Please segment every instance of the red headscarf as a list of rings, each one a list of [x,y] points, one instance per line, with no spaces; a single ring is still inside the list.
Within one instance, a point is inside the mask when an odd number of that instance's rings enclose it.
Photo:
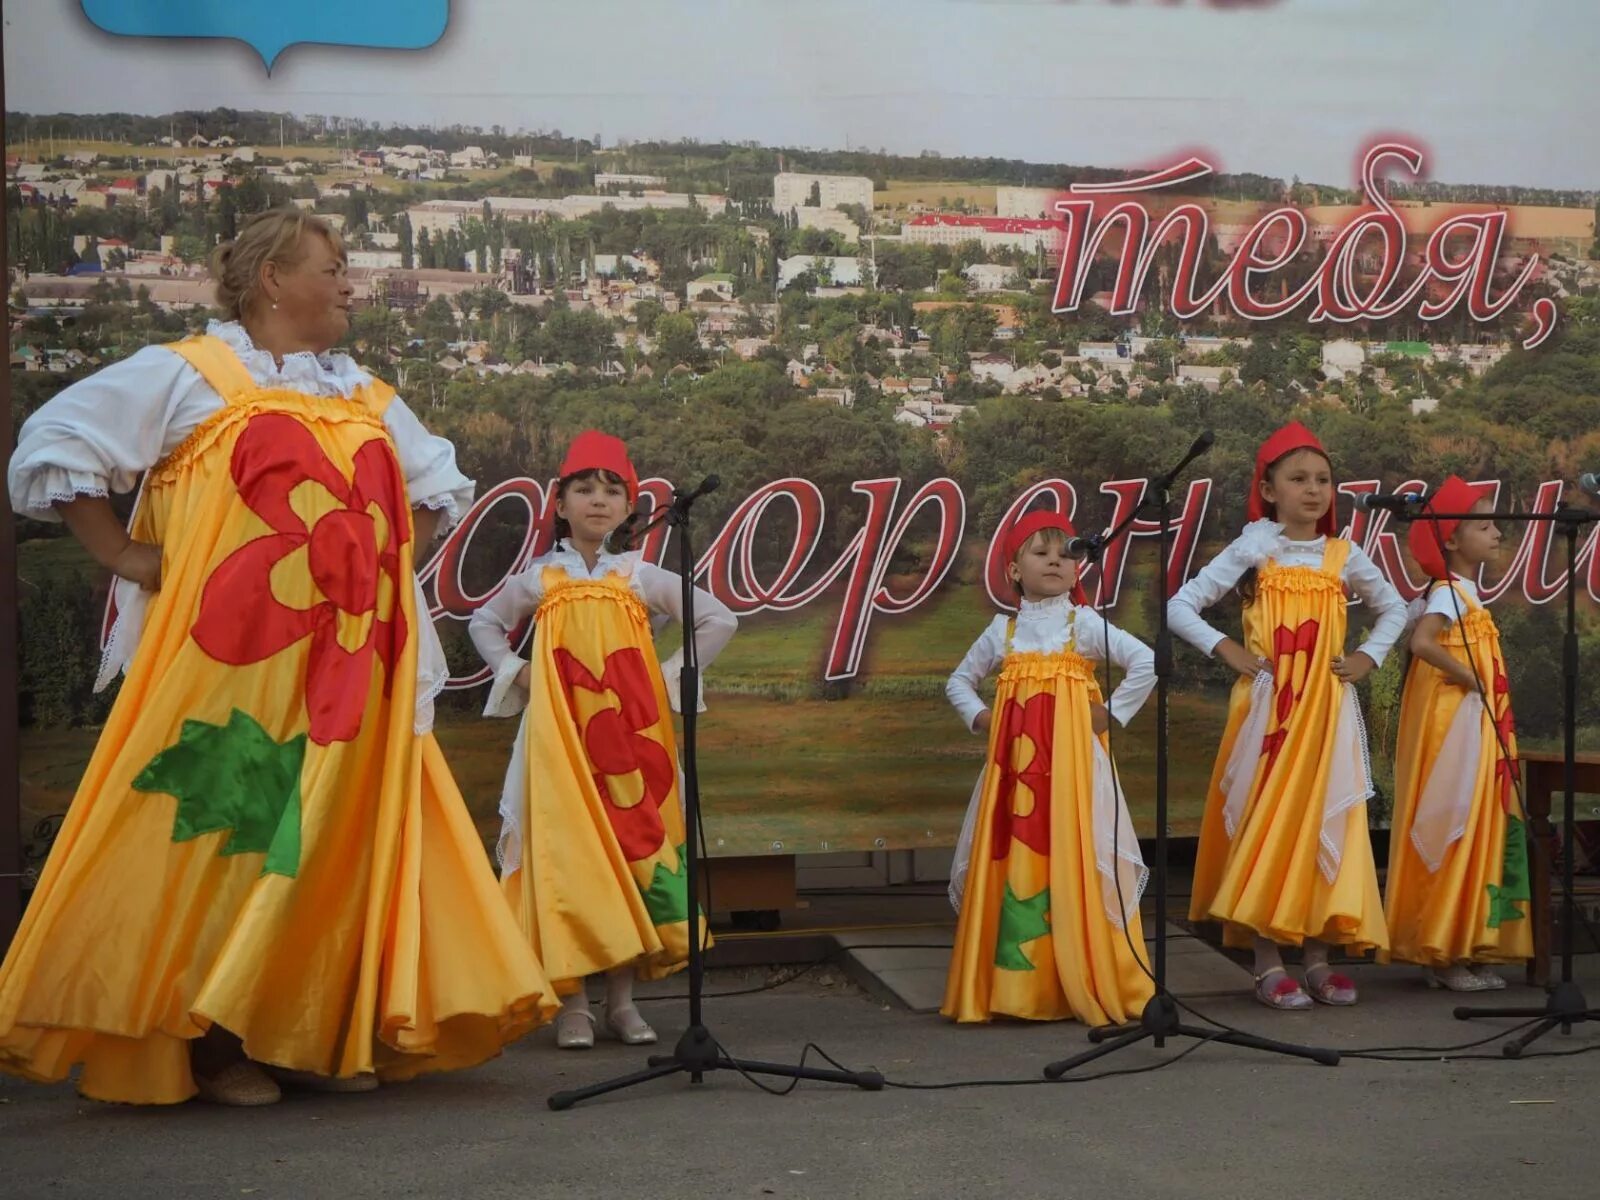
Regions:
[[[1328,459],[1326,451],[1314,434],[1299,421],[1292,421],[1278,430],[1265,441],[1258,450],[1247,503],[1247,515],[1250,522],[1266,517],[1266,503],[1261,495],[1261,485],[1266,479],[1269,468],[1276,462],[1297,450],[1309,449]],[[1330,504],[1329,509],[1317,523],[1317,533],[1331,537],[1337,534],[1336,505]]]
[[[1049,510],[1035,510],[1024,515],[1013,524],[1005,536],[1003,547],[1007,563],[1014,563],[1025,545],[1039,532],[1049,529],[1062,530],[1068,538],[1075,536],[1076,532],[1072,523],[1064,514]],[[1087,596],[1080,581],[1075,581],[1071,590],[1071,598],[1075,604],[1088,605]]]
[[[580,434],[572,442],[558,472],[558,479],[563,480],[586,471],[598,469],[608,471],[622,479],[625,485],[630,505],[637,501],[639,487],[637,473],[628,457],[626,445],[622,440],[611,435],[591,430]]]
[[[1454,534],[1460,523],[1459,519],[1440,519],[1429,517],[1431,513],[1467,513],[1478,500],[1490,494],[1492,484],[1471,485],[1453,474],[1430,496],[1419,517],[1411,524],[1408,535],[1408,544],[1414,559],[1431,579],[1446,580],[1454,577],[1448,566],[1448,555],[1445,544]]]

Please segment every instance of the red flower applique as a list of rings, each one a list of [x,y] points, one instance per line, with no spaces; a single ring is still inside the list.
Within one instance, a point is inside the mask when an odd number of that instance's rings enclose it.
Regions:
[[[994,761],[1001,773],[995,803],[991,839],[991,856],[996,860],[1008,857],[1013,837],[1041,855],[1049,855],[1051,770],[1055,697],[1046,691],[1033,696],[1023,703],[1008,699],[1000,716],[1001,728],[996,744]],[[1028,786],[1034,805],[1025,817],[1014,812],[1018,783]],[[1019,766],[1020,743],[1024,737],[1032,750],[1025,764]]]
[[[248,541],[222,562],[206,582],[192,636],[208,656],[234,666],[260,662],[311,636],[305,688],[311,741],[323,745],[356,738],[367,702],[372,659],[375,653],[385,668],[384,694],[389,695],[390,675],[407,639],[407,626],[400,605],[400,549],[411,537],[404,483],[392,451],[381,437],[366,442],[355,454],[353,479],[346,479],[301,422],[281,413],[252,417],[235,444],[230,475],[246,505],[276,532]],[[273,592],[272,573],[282,560],[304,547],[310,576],[322,598],[303,609],[283,604]],[[290,502],[294,491],[306,482],[320,485],[339,505],[307,524]]]
[[[1287,724],[1296,703],[1303,693],[1307,678],[1303,674],[1296,687],[1297,660],[1304,654],[1308,670],[1320,630],[1319,622],[1308,618],[1295,627],[1280,625],[1274,631],[1274,677],[1282,681],[1276,696],[1277,729],[1263,738],[1263,755],[1268,758],[1267,770],[1269,774],[1287,738]]]
[[[630,646],[608,654],[600,679],[571,653],[558,647],[554,652],[556,665],[582,736],[595,781],[626,859],[631,862],[647,858],[661,849],[666,834],[659,808],[671,793],[676,777],[675,764],[663,744],[641,732],[657,726],[661,713],[643,652]],[[618,705],[597,708],[584,720],[576,691],[614,696]]]

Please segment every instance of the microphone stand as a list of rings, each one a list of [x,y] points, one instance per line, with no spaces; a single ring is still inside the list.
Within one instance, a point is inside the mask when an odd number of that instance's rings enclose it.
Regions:
[[[682,749],[686,882],[689,904],[688,1025],[670,1054],[649,1056],[646,1069],[581,1088],[559,1091],[548,1097],[548,1107],[561,1112],[582,1101],[673,1074],[687,1073],[692,1083],[699,1084],[708,1072],[732,1069],[746,1076],[761,1075],[847,1084],[874,1091],[884,1088],[881,1073],[823,1069],[731,1058],[712,1034],[702,1019],[703,953],[701,922],[710,918],[701,915],[698,896],[700,806],[699,801],[696,740],[699,679],[694,610],[694,566],[689,527],[689,509],[695,499],[715,489],[721,480],[711,475],[692,493],[674,489],[672,502],[633,536],[640,538],[663,522],[679,531],[679,568],[682,590],[684,664],[680,680],[680,706],[684,732]]]
[[[1173,646],[1167,616],[1171,491],[1177,477],[1188,465],[1211,447],[1212,437],[1209,430],[1198,437],[1181,462],[1153,484],[1152,489],[1120,524],[1104,535],[1087,538],[1085,563],[1100,562],[1105,546],[1114,541],[1153,503],[1159,519],[1158,588],[1159,607],[1155,657],[1157,708],[1156,757],[1156,844],[1154,872],[1155,908],[1154,971],[1149,973],[1156,989],[1135,1025],[1090,1028],[1088,1037],[1097,1047],[1046,1065],[1044,1076],[1057,1080],[1071,1070],[1150,1038],[1161,1049],[1169,1036],[1219,1042],[1289,1056],[1307,1058],[1329,1067],[1340,1062],[1337,1051],[1282,1042],[1235,1030],[1190,1025],[1180,1020],[1178,999],[1166,985],[1168,885],[1168,727],[1169,685],[1173,667]],[[1101,588],[1102,615],[1106,590]]]
[[[1565,567],[1566,604],[1562,662],[1564,793],[1562,823],[1563,839],[1561,981],[1547,988],[1547,1001],[1542,1007],[1455,1007],[1453,1014],[1457,1019],[1498,1018],[1534,1018],[1534,1026],[1501,1046],[1504,1056],[1517,1058],[1527,1046],[1558,1027],[1567,1035],[1575,1024],[1600,1020],[1600,1009],[1590,1007],[1580,985],[1573,978],[1573,934],[1578,919],[1574,898],[1576,755],[1576,703],[1579,654],[1576,624],[1576,564],[1578,533],[1583,526],[1600,521],[1600,513],[1562,503],[1553,513],[1428,513],[1411,519],[1442,520],[1487,520],[1554,524],[1562,534],[1566,546]]]

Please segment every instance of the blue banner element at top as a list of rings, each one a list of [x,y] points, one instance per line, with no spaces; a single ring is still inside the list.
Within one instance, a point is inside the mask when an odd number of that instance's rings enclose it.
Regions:
[[[269,71],[277,57],[289,46],[301,42],[393,49],[422,49],[441,38],[449,18],[449,0],[161,0],[82,0],[83,11],[92,23],[109,33],[129,36],[223,38],[243,40],[258,52]]]

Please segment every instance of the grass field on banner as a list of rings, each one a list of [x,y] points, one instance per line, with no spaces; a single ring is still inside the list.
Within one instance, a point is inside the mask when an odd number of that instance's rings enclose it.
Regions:
[[[824,699],[818,680],[837,616],[836,605],[750,617],[708,675],[709,709],[701,724],[702,785],[709,843],[714,854],[806,853],[840,850],[953,845],[984,754],[984,741],[966,733],[944,695],[945,679],[993,613],[981,588],[960,585],[909,615],[875,617],[860,682],[845,699]],[[481,834],[492,844],[503,776],[518,723],[441,712],[437,734]],[[95,743],[96,729],[31,729],[23,744],[24,827],[66,808]],[[1182,695],[1173,697],[1174,745],[1206,748],[1173,760],[1172,827],[1178,834],[1195,831],[1211,756],[1223,717],[1218,699]],[[1149,705],[1115,744],[1139,831],[1153,833],[1153,711]]]
[[[763,613],[743,618],[739,632],[707,674],[708,711],[701,724],[702,792],[711,852],[724,855],[947,846],[953,844],[985,751],[984,741],[965,732],[944,694],[945,680],[995,611],[977,578],[978,554],[974,545],[936,597],[911,613],[874,615],[859,676],[850,686],[823,684],[824,660],[839,615],[836,598],[789,613]],[[485,843],[496,837],[498,799],[518,721],[481,719],[466,709],[440,711],[436,732]],[[1226,712],[1221,692],[1182,690],[1172,695],[1171,830],[1179,836],[1197,833],[1204,792]],[[42,817],[66,810],[99,732],[92,728],[33,727],[22,740],[24,834]],[[1118,730],[1114,747],[1140,835],[1154,833],[1154,699],[1126,730]],[[82,551],[68,539],[29,541],[22,548],[24,582],[85,568]],[[1119,625],[1148,642],[1154,635],[1146,605],[1127,602],[1116,615]],[[1149,588],[1149,563],[1135,560],[1123,585],[1129,601]],[[677,647],[677,630],[669,629],[661,640],[662,655]],[[1387,747],[1374,746],[1376,766],[1386,759]]]

